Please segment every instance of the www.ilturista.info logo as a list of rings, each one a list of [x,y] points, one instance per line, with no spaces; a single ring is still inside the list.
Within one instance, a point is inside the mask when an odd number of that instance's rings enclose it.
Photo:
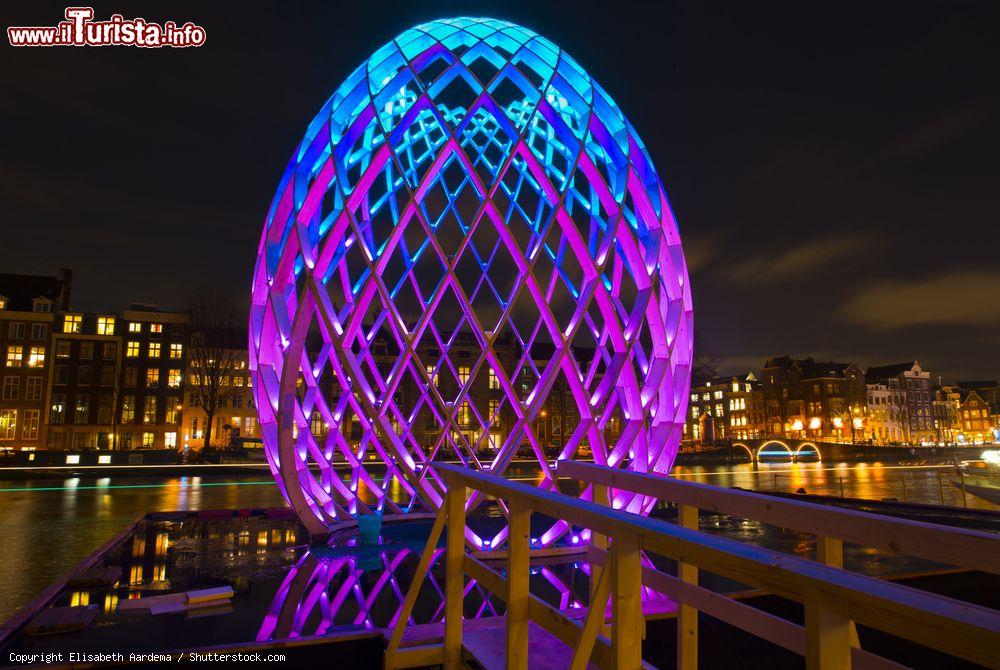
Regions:
[[[113,14],[108,21],[94,21],[94,9],[90,7],[67,7],[65,11],[65,20],[54,26],[27,26],[7,27],[10,45],[17,47],[88,46],[135,46],[147,48],[173,47],[178,48],[202,46],[207,38],[205,28],[188,22],[179,27],[173,20],[161,24],[149,22],[142,18],[126,19],[121,14]]]

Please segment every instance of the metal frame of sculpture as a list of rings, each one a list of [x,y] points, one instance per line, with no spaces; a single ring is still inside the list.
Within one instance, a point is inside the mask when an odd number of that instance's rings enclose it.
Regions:
[[[545,38],[517,25],[493,19],[460,18],[416,26],[382,47],[346,79],[315,117],[285,170],[267,216],[253,278],[250,326],[250,364],[265,450],[278,487],[314,534],[369,508],[358,496],[359,486],[387,513],[439,507],[445,489],[432,464],[445,453],[468,466],[503,474],[521,444],[528,445],[538,462],[541,488],[555,489],[554,474],[533,427],[554,384],[564,384],[576,421],[557,458],[575,458],[584,446],[599,464],[662,473],[671,467],[684,424],[690,381],[692,306],[679,234],[662,185],[645,148],[610,96],[571,57]],[[461,380],[451,355],[461,333],[473,338],[478,354]],[[500,388],[496,405],[478,407],[469,391],[487,373]],[[492,427],[502,414],[514,418],[509,435],[481,461]],[[613,505],[645,514],[655,501],[614,491]],[[466,538],[476,548],[498,548],[506,541],[506,528],[489,538],[467,529]],[[441,427],[435,439],[421,444],[413,426],[429,417]],[[532,543],[548,547],[571,529],[559,520]],[[394,354],[377,360],[371,345],[379,336],[390,340]],[[513,342],[518,360],[505,363],[496,352],[499,342]],[[398,401],[402,384],[422,390],[410,404]],[[547,344],[554,353],[539,367],[531,352]],[[380,478],[366,468],[373,454],[386,471]],[[348,440],[343,425],[359,426],[360,440]],[[456,395],[440,391],[445,378],[455,381]],[[333,468],[340,459],[351,473],[342,479]],[[389,498],[390,487],[402,493],[402,505]]]

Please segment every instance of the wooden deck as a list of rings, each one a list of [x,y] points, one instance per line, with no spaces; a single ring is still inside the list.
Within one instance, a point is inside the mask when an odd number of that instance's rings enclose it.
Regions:
[[[804,658],[808,670],[842,670],[847,668],[898,669],[900,664],[860,647],[857,626],[913,642],[942,654],[988,667],[1000,667],[1000,612],[843,570],[843,544],[846,540],[892,554],[909,554],[968,569],[1000,575],[1000,538],[991,534],[809,504],[585,464],[563,462],[559,471],[586,483],[589,502],[478,472],[445,465],[438,468],[448,485],[447,497],[437,516],[399,616],[388,637],[385,659],[386,670],[442,665],[448,670],[465,667],[470,659],[487,668],[502,667],[517,670],[546,667],[635,669],[643,666],[642,647],[648,616],[642,609],[642,588],[647,587],[681,604],[676,611],[676,668],[690,670],[698,668],[699,616],[705,614]],[[580,618],[577,613],[558,610],[529,592],[529,518],[534,511],[590,530],[590,602],[602,604]],[[816,562],[699,532],[699,509],[756,520],[817,535]],[[465,536],[465,503],[470,489],[505,501],[509,528],[506,570],[504,575],[469,552]],[[407,627],[420,587],[446,526],[444,625],[433,628]],[[727,595],[709,591],[698,583],[701,569],[801,606],[803,624],[778,616]],[[508,603],[505,617],[465,622],[462,617],[466,576]],[[611,489],[618,503],[642,495],[678,503],[677,525],[609,507]],[[642,561],[644,550],[677,561],[676,575],[659,571]],[[609,631],[607,607],[610,599],[611,623]]]
[[[486,670],[501,670],[506,668],[506,616],[496,616],[463,621],[463,655],[466,660],[473,660]],[[528,622],[528,665],[533,670],[564,670],[571,665],[573,650],[538,624]],[[431,647],[443,644],[445,627],[443,623],[407,626],[400,642],[400,648]],[[574,618],[586,616],[587,609],[572,610]],[[385,629],[381,631],[384,640],[388,643],[392,630]],[[596,670],[598,666],[591,663],[586,666],[590,670]],[[652,668],[647,663],[643,668]]]

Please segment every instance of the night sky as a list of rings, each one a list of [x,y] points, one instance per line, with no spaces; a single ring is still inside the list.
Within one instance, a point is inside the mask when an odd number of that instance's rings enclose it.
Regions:
[[[575,56],[616,100],[647,145],[672,200],[691,269],[698,347],[719,358],[723,371],[758,369],[766,356],[788,354],[873,364],[915,359],[946,379],[1000,378],[1000,79],[1000,23],[992,2],[913,3],[585,2],[367,2],[348,3],[96,2],[97,19],[116,12],[153,21],[192,21],[207,29],[207,44],[195,49],[80,48],[12,49],[4,38],[0,66],[0,218],[0,272],[54,274],[60,266],[74,269],[74,307],[120,309],[131,301],[158,301],[163,307],[182,307],[189,290],[217,282],[245,296],[263,220],[284,166],[312,117],[342,80],[379,46],[414,23],[445,16],[486,15],[518,22],[546,36]],[[64,4],[3,3],[3,25],[53,25],[62,19]]]

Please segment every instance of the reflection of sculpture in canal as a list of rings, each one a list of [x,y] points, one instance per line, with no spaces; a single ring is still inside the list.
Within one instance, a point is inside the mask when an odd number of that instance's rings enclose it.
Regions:
[[[395,624],[420,557],[419,551],[396,546],[394,551],[367,551],[360,547],[315,547],[303,555],[281,584],[257,634],[257,641],[284,639],[326,634],[338,630],[389,628]],[[586,562],[549,564],[530,567],[532,593],[572,615],[584,613],[587,604],[590,567]],[[413,625],[444,622],[444,594],[443,549],[437,549],[432,560],[433,565],[421,589],[409,623]],[[465,584],[464,615],[467,620],[503,614],[506,608],[502,598],[492,595],[473,579]],[[672,608],[672,601],[644,587],[643,599],[646,604],[660,610]]]

